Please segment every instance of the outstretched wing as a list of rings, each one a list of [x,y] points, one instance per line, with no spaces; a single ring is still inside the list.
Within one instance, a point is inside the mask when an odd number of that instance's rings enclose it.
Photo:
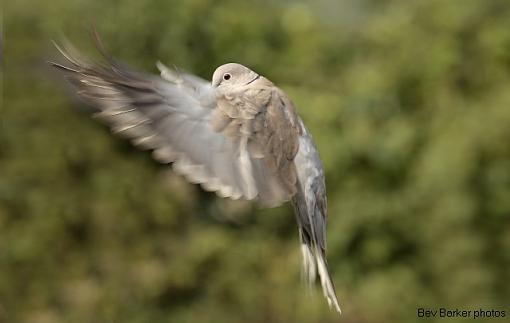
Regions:
[[[106,123],[114,133],[127,138],[140,149],[151,150],[155,159],[163,163],[173,163],[174,170],[183,175],[191,182],[200,184],[204,189],[215,192],[220,196],[235,199],[258,199],[264,206],[275,206],[291,198],[295,191],[295,176],[289,180],[284,173],[294,174],[290,165],[294,155],[277,156],[285,151],[277,148],[270,150],[266,148],[278,146],[275,140],[283,141],[282,132],[275,127],[285,121],[272,120],[268,111],[285,109],[280,98],[273,97],[254,115],[240,113],[227,115],[225,109],[217,108],[221,96],[208,82],[196,76],[172,71],[158,62],[158,67],[161,71],[161,77],[136,72],[116,62],[102,51],[106,59],[104,63],[89,62],[70,46],[63,48],[57,47],[71,66],[52,64],[69,75],[68,80],[77,87],[78,95],[95,108],[94,116]],[[236,124],[238,128],[217,126],[220,118],[224,124]],[[251,131],[240,131],[249,127]]]

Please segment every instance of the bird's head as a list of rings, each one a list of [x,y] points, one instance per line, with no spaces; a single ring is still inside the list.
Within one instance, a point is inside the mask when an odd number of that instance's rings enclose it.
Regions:
[[[254,81],[261,76],[248,68],[240,64],[234,63],[228,63],[218,67],[215,71],[212,78],[212,85],[215,87],[225,86],[246,85]]]

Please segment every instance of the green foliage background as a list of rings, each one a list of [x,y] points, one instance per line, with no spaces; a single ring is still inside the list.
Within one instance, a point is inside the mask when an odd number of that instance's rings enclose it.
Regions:
[[[504,0],[328,1],[147,0],[105,1],[63,0],[43,1],[17,0],[4,3],[4,37],[3,96],[0,145],[0,321],[45,323],[74,322],[130,323],[135,322],[339,322],[337,315],[329,311],[319,291],[309,296],[300,281],[300,258],[296,228],[290,206],[264,210],[247,203],[228,203],[191,185],[118,138],[80,112],[81,104],[68,95],[60,79],[44,63],[57,55],[50,42],[63,34],[93,56],[87,30],[94,23],[112,53],[134,67],[154,72],[157,58],[208,78],[217,66],[229,61],[241,62],[270,78],[291,96],[318,143],[326,170],[329,199],[328,258],[343,308],[342,322],[424,322],[416,317],[417,307],[481,308],[505,310],[510,317],[510,3]]]

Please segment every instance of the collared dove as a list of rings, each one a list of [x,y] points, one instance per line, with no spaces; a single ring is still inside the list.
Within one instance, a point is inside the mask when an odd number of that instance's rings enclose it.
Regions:
[[[334,286],[329,273],[326,258],[326,228],[327,206],[324,173],[317,149],[312,138],[287,95],[266,78],[240,64],[228,63],[217,68],[210,83],[196,76],[172,70],[158,62],[157,66],[161,73],[161,77],[136,72],[116,62],[104,50],[97,37],[98,48],[105,58],[105,63],[94,63],[85,59],[68,44],[63,48],[56,46],[69,63],[70,67],[54,63],[50,63],[68,75],[68,79],[78,90],[78,95],[94,108],[94,116],[108,125],[114,133],[127,138],[136,146],[145,150],[151,150],[154,158],[161,163],[173,163],[173,169],[191,182],[199,184],[206,190],[216,192],[219,196],[234,199],[257,200],[262,206],[273,207],[290,200],[294,208],[298,226],[305,275],[311,284],[318,272],[324,294],[330,307],[341,313]]]

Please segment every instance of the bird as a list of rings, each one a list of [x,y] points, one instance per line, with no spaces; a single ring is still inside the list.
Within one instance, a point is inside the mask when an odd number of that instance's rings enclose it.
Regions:
[[[315,281],[318,274],[324,295],[330,308],[341,314],[339,302],[329,270],[326,255],[327,198],[324,171],[317,147],[309,131],[299,116],[293,103],[287,95],[267,78],[238,63],[228,63],[220,66],[214,71],[211,82],[176,68],[172,69],[159,62],[155,63],[161,75],[140,72],[119,62],[106,51],[96,31],[94,37],[96,47],[103,59],[91,62],[68,42],[63,45],[54,44],[66,63],[48,62],[66,75],[66,79],[75,87],[77,95],[92,107],[92,116],[111,128],[112,133],[127,139],[136,147],[150,151],[154,159],[165,164],[171,164],[174,171],[183,176],[191,183],[200,184],[204,190],[214,192],[222,198],[253,200],[263,207],[275,207],[289,201],[293,206],[300,240],[304,275],[310,285]]]

